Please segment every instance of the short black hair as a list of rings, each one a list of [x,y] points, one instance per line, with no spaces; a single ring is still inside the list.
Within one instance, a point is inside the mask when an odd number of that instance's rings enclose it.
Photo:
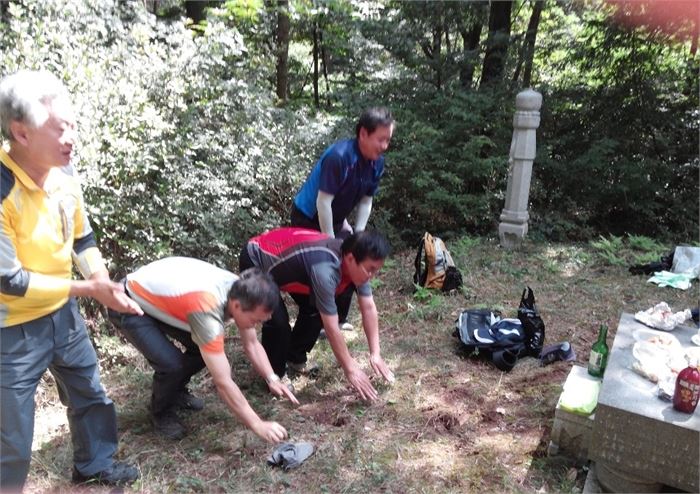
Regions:
[[[239,279],[232,284],[228,294],[228,300],[237,300],[241,305],[243,311],[252,311],[261,305],[267,311],[273,312],[276,308],[280,298],[279,289],[272,276],[256,267],[252,267],[243,271],[240,275]]]
[[[389,109],[382,107],[372,107],[365,110],[361,115],[356,125],[356,137],[359,137],[360,131],[363,127],[367,130],[368,134],[372,134],[379,126],[385,127],[394,124],[394,119]]]
[[[366,230],[352,234],[344,240],[341,246],[341,253],[344,257],[348,253],[352,253],[357,263],[361,262],[367,258],[374,260],[384,260],[389,255],[390,247],[386,238],[379,232],[370,230]]]

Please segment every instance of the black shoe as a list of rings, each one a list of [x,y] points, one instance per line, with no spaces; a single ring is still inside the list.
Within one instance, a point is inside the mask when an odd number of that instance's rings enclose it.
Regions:
[[[83,475],[74,468],[72,474],[72,481],[75,483],[92,483],[117,486],[131,484],[139,478],[139,473],[136,467],[127,463],[115,461],[110,468],[92,475]]]
[[[204,407],[204,400],[191,394],[188,390],[184,390],[179,394],[177,399],[176,404],[179,408],[188,410],[197,411],[201,411]]]
[[[156,415],[151,414],[151,419],[155,432],[171,440],[178,440],[183,438],[186,434],[185,428],[173,411],[169,411],[164,413]]]
[[[312,378],[316,378],[320,373],[320,367],[316,362],[310,361],[299,363],[295,363],[287,360],[287,369],[288,373],[292,376],[304,375]]]

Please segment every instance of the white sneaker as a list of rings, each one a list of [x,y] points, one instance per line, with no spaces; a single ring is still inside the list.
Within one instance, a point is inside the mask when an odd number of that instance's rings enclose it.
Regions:
[[[350,323],[349,322],[345,322],[340,325],[340,329],[344,331],[352,331],[354,330],[354,326]]]

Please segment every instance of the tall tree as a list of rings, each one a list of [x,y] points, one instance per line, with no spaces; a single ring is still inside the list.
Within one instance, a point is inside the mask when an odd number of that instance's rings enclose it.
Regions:
[[[544,0],[536,0],[528,26],[528,30],[525,39],[526,52],[525,53],[525,65],[523,77],[523,85],[528,88],[531,84],[532,71],[536,38],[542,11],[544,6]]]
[[[512,1],[492,1],[490,5],[489,22],[489,31],[486,46],[486,51],[482,69],[481,86],[483,87],[501,80],[505,66],[505,62],[510,42]]]
[[[290,34],[289,5],[288,0],[277,0],[277,18],[276,41],[277,54],[276,73],[276,94],[282,103],[286,102],[288,91],[288,57]]]
[[[433,20],[431,27],[431,35],[430,39],[423,39],[420,44],[422,50],[435,74],[435,85],[438,90],[441,90],[443,79],[442,54],[442,42],[443,34],[448,35],[445,31],[443,6],[443,2],[435,2],[431,7],[431,19]]]
[[[313,24],[312,37],[313,44],[312,53],[313,75],[313,91],[314,103],[316,108],[320,107],[318,84],[319,76],[319,63],[320,41],[319,28],[318,24],[315,20]]]
[[[483,25],[480,21],[476,21],[469,29],[462,29],[460,33],[463,41],[463,47],[464,59],[460,71],[460,83],[463,88],[471,88],[479,50],[479,42]]]
[[[533,10],[531,14],[516,67],[513,77],[513,83],[516,84],[519,78],[521,70],[524,65],[523,76],[523,87],[529,87],[531,83],[532,70],[536,37],[544,4],[544,0],[535,0]]]
[[[209,6],[209,1],[193,0],[188,0],[184,1],[186,14],[188,18],[192,19],[193,23],[196,24],[206,19],[205,9]]]
[[[482,1],[470,3],[467,11],[459,25],[459,32],[462,39],[463,53],[463,59],[460,65],[460,69],[459,78],[461,87],[467,89],[472,87],[474,74],[479,58],[481,36],[486,15],[487,2]]]
[[[416,73],[420,80],[439,89],[445,89],[453,82],[459,82],[463,86],[470,86],[479,55],[479,48],[482,26],[486,19],[485,7],[489,4],[483,0],[472,2],[438,1],[415,1],[409,2],[397,0],[389,4],[387,15],[374,22],[365,23],[363,34],[379,43],[403,64]]]

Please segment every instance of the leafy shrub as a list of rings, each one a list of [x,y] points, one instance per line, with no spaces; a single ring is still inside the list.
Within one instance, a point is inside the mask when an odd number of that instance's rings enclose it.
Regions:
[[[541,211],[534,228],[549,237],[585,240],[596,234],[621,235],[631,233],[680,242],[698,238],[698,214],[697,186],[700,163],[698,156],[698,60],[687,55],[687,47],[606,22],[599,10],[582,10],[579,30],[565,56],[551,62],[548,71],[555,75],[541,89],[544,94],[541,128],[537,140],[543,144],[539,150],[534,170],[531,195],[532,211]],[[548,46],[541,53],[551,50],[557,42],[552,38],[544,41]]]
[[[24,67],[50,69],[64,79],[75,100],[82,137],[75,166],[84,181],[84,190],[94,229],[114,275],[121,275],[142,263],[168,255],[190,255],[224,266],[231,266],[246,238],[286,221],[292,194],[311,166],[315,144],[324,134],[302,113],[277,110],[259,72],[250,69],[246,49],[238,32],[212,17],[202,35],[196,37],[180,20],[160,21],[145,11],[141,2],[50,1],[9,4],[7,23],[1,25],[4,72],[8,73]]]
[[[451,94],[431,94],[427,91],[417,96],[423,103],[411,105],[406,102],[397,102],[397,129],[389,155],[385,181],[377,209],[385,209],[390,212],[392,225],[402,231],[402,238],[411,242],[426,230],[449,238],[451,233],[469,232],[480,234],[494,230],[499,213],[502,207],[506,182],[508,150],[513,128],[508,125],[513,115],[501,102],[501,96],[463,92]]]

